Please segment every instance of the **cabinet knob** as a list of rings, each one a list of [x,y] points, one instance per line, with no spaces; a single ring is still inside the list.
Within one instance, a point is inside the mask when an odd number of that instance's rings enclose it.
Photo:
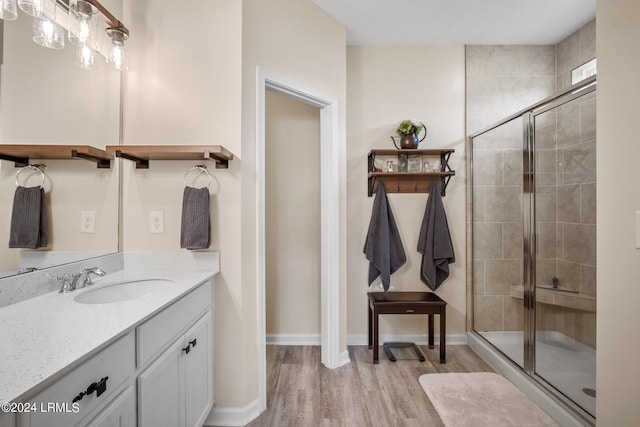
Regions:
[[[188,345],[184,348],[181,350],[184,351],[187,355],[190,352],[190,344]]]
[[[197,343],[197,339],[194,339],[188,343],[193,347],[195,347]]]

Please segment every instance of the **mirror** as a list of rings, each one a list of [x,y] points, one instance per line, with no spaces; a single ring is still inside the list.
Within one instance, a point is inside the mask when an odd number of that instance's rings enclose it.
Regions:
[[[32,41],[33,18],[19,11],[16,21],[2,21],[0,84],[0,144],[89,145],[98,148],[119,143],[120,125],[120,74],[102,59],[99,70],[84,70],[75,65],[75,47],[65,39],[66,46],[61,50],[46,49]],[[30,164],[46,164],[44,185],[49,223],[49,242],[46,247],[36,250],[8,248],[17,170],[12,161],[0,161],[0,247],[0,278],[10,276],[33,268],[41,269],[118,251],[118,177],[117,162],[112,161],[112,169],[98,169],[94,162],[78,159],[59,160],[30,158]],[[38,186],[42,179],[37,171],[26,170],[19,175],[20,186]]]

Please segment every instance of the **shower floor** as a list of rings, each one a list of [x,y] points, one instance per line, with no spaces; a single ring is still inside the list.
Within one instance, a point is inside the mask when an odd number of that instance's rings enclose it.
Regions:
[[[536,344],[536,361],[535,372],[562,393],[595,417],[596,399],[585,393],[583,389],[596,390],[596,352],[590,348],[558,332],[538,332]],[[524,340],[523,332],[513,331],[496,331],[494,332],[478,332],[485,338],[506,355],[522,367],[523,366]]]

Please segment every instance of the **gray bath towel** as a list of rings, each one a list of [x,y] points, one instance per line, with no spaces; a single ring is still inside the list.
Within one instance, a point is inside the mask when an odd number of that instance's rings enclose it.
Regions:
[[[48,219],[45,194],[42,187],[23,187],[19,186],[15,192],[11,218],[9,248],[25,248],[34,249],[48,246]]]
[[[370,262],[369,269],[369,286],[380,275],[385,292],[389,289],[390,283],[390,275],[397,271],[406,261],[406,256],[394,217],[388,201],[385,188],[383,182],[379,182],[373,206],[371,219],[365,243],[364,250],[366,257]]]
[[[422,260],[420,274],[420,278],[430,289],[435,291],[449,275],[449,264],[456,262],[445,212],[441,195],[441,187],[439,181],[434,181],[430,188],[428,199],[419,236],[417,250],[423,255]]]
[[[192,249],[209,249],[211,232],[210,215],[209,205],[210,201],[209,188],[203,188],[198,189],[186,186],[184,190],[183,197],[181,228],[180,244],[181,248]]]

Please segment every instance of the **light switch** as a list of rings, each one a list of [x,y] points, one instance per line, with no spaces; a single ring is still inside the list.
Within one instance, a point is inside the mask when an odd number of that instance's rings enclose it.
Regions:
[[[636,211],[635,214],[635,237],[636,235],[635,241],[635,245],[636,249],[640,249],[640,211]]]

